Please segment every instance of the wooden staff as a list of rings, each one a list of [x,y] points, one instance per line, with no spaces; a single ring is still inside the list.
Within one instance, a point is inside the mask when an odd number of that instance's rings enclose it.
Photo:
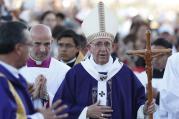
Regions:
[[[148,96],[148,103],[150,104],[152,102],[153,98],[152,81],[152,62],[151,64],[153,57],[155,57],[165,53],[170,53],[171,51],[171,49],[152,49],[151,51],[151,43],[150,38],[151,40],[151,34],[149,30],[147,30],[146,35],[146,49],[142,50],[135,50],[127,51],[127,54],[130,55],[136,55],[144,58],[145,59],[146,67],[146,71],[148,79],[148,84],[146,85],[148,85],[147,89],[148,93],[147,98]],[[153,119],[153,114],[150,114],[149,117],[149,119]]]

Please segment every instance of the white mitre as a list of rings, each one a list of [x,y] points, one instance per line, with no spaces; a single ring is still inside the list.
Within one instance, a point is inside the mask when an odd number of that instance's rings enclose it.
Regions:
[[[99,2],[97,7],[90,12],[88,16],[84,19],[81,28],[82,26],[82,30],[86,37],[89,43],[97,39],[99,39],[103,38],[108,39],[113,41],[115,37],[118,30],[118,25],[117,18],[113,15],[112,11],[111,11],[104,6],[103,2]]]

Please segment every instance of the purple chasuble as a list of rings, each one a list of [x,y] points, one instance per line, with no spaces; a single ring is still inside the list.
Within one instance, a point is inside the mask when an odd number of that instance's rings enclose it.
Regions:
[[[113,111],[111,119],[136,119],[137,117],[137,112],[140,106],[144,104],[145,102],[145,91],[143,86],[131,70],[125,65],[124,65],[121,70],[114,75],[107,83],[107,105],[111,106],[114,111]],[[70,116],[66,119],[78,119],[79,116],[83,109],[87,106],[94,104],[97,100],[96,101],[97,89],[97,80],[92,77],[83,67],[81,64],[77,64],[76,66],[69,70],[62,84],[58,90],[53,100],[53,102],[57,101],[58,99],[62,99],[64,104],[68,104],[68,108],[66,111],[69,115]]]

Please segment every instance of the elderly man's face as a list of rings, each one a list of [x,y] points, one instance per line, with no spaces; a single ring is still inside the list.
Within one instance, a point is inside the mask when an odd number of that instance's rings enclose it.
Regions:
[[[110,55],[112,51],[112,41],[111,41],[107,39],[99,39],[97,40],[96,40],[90,43],[89,48],[90,51],[93,56],[94,60],[97,64],[102,64],[100,65],[106,64],[109,60]]]
[[[33,59],[37,60],[38,61],[42,61],[46,59],[50,54],[51,46],[51,37],[45,34],[37,34],[33,36],[32,39],[33,39],[32,42],[33,45],[30,51],[30,53]]]

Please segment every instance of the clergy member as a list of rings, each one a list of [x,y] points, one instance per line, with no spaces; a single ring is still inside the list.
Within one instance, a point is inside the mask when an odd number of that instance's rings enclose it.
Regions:
[[[83,61],[72,68],[67,74],[61,86],[58,90],[55,96],[54,101],[61,98],[64,104],[67,104],[69,108],[66,110],[69,114],[68,119],[84,119],[88,118],[109,119],[129,119],[144,118],[144,114],[146,115],[150,113],[154,112],[154,102],[153,102],[147,106],[147,103],[145,103],[145,92],[144,88],[140,82],[131,70],[117,58],[111,56],[112,48],[112,44],[118,28],[117,22],[112,13],[106,8],[105,8],[103,3],[99,1],[98,7],[96,7],[82,23],[82,29],[88,41],[88,47],[91,55]]]
[[[56,92],[70,67],[69,67],[63,63],[60,62],[54,58],[50,56],[51,45],[52,41],[52,35],[49,27],[45,25],[41,24],[39,24],[31,27],[30,33],[32,41],[32,47],[30,48],[30,52],[29,57],[27,61],[27,65],[20,70],[21,74],[26,78],[29,83],[35,84],[35,94],[33,93],[32,97],[34,104],[35,107],[49,106],[49,101],[51,105],[51,103]]]
[[[47,109],[37,109],[39,110],[38,114],[37,112],[34,108],[32,102],[28,93],[27,90],[28,85],[22,75],[20,75],[18,69],[25,65],[28,56],[29,50],[28,50],[31,45],[30,35],[28,29],[27,31],[27,26],[19,22],[6,22],[8,23],[3,23],[0,27],[0,119],[54,119],[62,119],[68,116],[66,115],[68,114],[56,116],[58,115],[55,115],[59,113],[67,106],[62,106],[58,108],[56,106],[61,105],[61,101],[56,102],[53,106]]]
[[[168,58],[164,74],[163,79],[163,87],[160,92],[160,111],[167,112],[166,115],[160,114],[160,118],[163,119],[178,119],[179,117],[179,87],[179,79],[178,81],[179,74],[179,70],[178,66],[179,62],[179,53],[175,53]],[[163,118],[163,117],[167,117],[168,118]]]
[[[58,61],[59,59],[62,63],[63,62],[69,66],[72,67],[79,63],[80,63],[81,59],[82,61],[84,57],[80,50],[80,40],[78,34],[77,34],[72,30],[66,30],[62,32],[57,38],[57,43],[59,47],[58,48]]]

